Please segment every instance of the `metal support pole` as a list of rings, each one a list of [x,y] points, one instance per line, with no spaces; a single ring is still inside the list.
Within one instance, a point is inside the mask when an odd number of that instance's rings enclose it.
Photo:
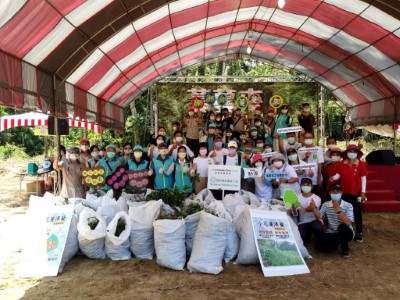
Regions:
[[[398,121],[397,108],[398,110],[397,101],[398,103],[396,95],[394,98],[394,114],[393,131],[394,129],[393,138],[393,151],[396,156],[397,146],[397,127]]]
[[[321,85],[319,85],[319,90],[318,111],[318,134],[317,132],[318,142],[319,146],[323,148],[324,151],[325,149],[325,142],[324,144],[325,138],[325,110],[326,92],[325,88]]]

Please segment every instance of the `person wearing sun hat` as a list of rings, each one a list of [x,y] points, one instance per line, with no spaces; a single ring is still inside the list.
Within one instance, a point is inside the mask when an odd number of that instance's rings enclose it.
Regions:
[[[271,199],[272,197],[272,182],[265,179],[265,175],[261,175],[261,177],[255,177],[254,180],[254,184],[255,194],[258,199],[263,202]],[[260,169],[262,174],[264,174],[265,171],[268,166],[269,165],[264,165],[265,160],[261,154],[257,152],[252,158],[251,162],[253,167]]]
[[[276,172],[287,172],[288,176],[279,178],[267,179],[273,183],[273,185],[279,187],[279,198],[283,199],[284,192],[289,189],[293,190],[296,194],[300,194],[300,187],[298,181],[298,176],[296,172],[293,167],[286,162],[285,156],[281,153],[276,153],[269,159],[272,164],[270,168],[266,169],[265,175]]]
[[[324,167],[323,171],[324,175],[324,178],[330,178],[334,176],[339,172],[340,163],[342,158],[342,152],[340,148],[336,146],[337,147],[330,147],[330,148],[326,153],[327,158],[330,160],[330,163]],[[325,180],[325,190],[329,195],[329,190],[331,185],[337,184],[341,183],[339,179],[331,181],[332,180]]]
[[[363,228],[361,204],[367,200],[365,193],[366,193],[367,178],[368,172],[367,173],[366,163],[360,160],[363,154],[358,145],[350,144],[343,153],[343,160],[340,164],[337,174],[329,178],[332,182],[339,179],[342,187],[343,195],[343,199],[353,205],[354,209],[354,216],[356,228],[356,232],[355,241],[362,243],[363,241],[363,233],[362,235]]]

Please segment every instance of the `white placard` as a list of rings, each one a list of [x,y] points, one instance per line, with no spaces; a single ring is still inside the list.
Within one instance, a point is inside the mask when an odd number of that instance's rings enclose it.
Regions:
[[[279,152],[268,152],[270,153],[263,152],[262,154],[263,158],[266,158],[271,157],[277,153]]]
[[[48,206],[37,209],[33,212],[27,214],[27,218],[29,226],[25,232],[24,243],[22,250],[20,262],[16,270],[17,277],[34,277],[57,276],[65,246],[73,213],[74,205],[61,205],[59,206]]]
[[[308,152],[314,153],[318,152],[319,148],[317,147],[312,147],[308,148],[304,147],[302,147],[296,150],[299,152],[305,153]]]
[[[208,165],[208,181],[207,188],[217,190],[228,190],[239,191],[241,186],[240,184],[241,180],[241,167],[237,166],[213,165]]]
[[[281,134],[283,133],[294,132],[298,132],[302,130],[303,128],[300,126],[296,126],[298,127],[291,127],[281,128],[277,129],[277,132]]]
[[[257,178],[262,176],[262,168],[243,168],[244,173],[244,177],[245,179],[250,178]]]
[[[268,211],[262,210],[250,209],[253,231],[259,258],[263,273],[265,277],[282,276],[310,273],[310,272],[299,250],[289,223],[288,217],[285,212]]]
[[[292,169],[298,170],[302,170],[311,168],[315,168],[316,167],[316,163],[310,163],[306,164],[292,165],[290,165],[294,168]]]

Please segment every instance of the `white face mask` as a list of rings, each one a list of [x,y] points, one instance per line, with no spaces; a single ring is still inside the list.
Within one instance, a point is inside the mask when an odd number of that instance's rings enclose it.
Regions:
[[[141,158],[142,156],[142,152],[135,151],[134,153],[134,157],[137,158]]]
[[[82,151],[87,151],[90,147],[87,145],[81,145],[80,148]]]
[[[193,116],[194,114],[193,110],[192,112],[191,110],[188,114],[190,115],[188,116]]]
[[[132,149],[124,149],[124,153],[127,154],[131,154],[132,153]]]
[[[255,165],[258,169],[259,168],[263,166],[263,163],[261,162],[256,162]]]
[[[331,156],[331,158],[333,162],[337,162],[340,161],[341,157],[339,156]]]
[[[261,143],[260,144],[256,144],[256,147],[261,148],[265,145]]]
[[[226,136],[231,137],[232,135],[232,133],[227,133]]]
[[[282,112],[284,114],[285,114],[289,111],[286,109],[282,109],[281,113]]]
[[[97,151],[93,151],[91,154],[93,158],[98,158],[99,156],[99,152]]]
[[[304,142],[306,145],[312,145],[313,143],[313,139],[305,139]]]
[[[79,158],[79,154],[71,154],[70,153],[69,158],[71,161],[75,161]]]
[[[178,153],[178,157],[182,159],[186,157],[187,154],[185,153]]]
[[[210,116],[210,120],[215,120],[215,116]]]
[[[267,113],[268,117],[273,117],[275,115],[272,113],[268,113],[268,115]]]
[[[310,112],[310,108],[304,108],[304,110],[303,108],[304,112]]]
[[[215,134],[215,129],[209,129],[209,133],[211,134]]]
[[[257,110],[255,112],[256,115],[260,115],[261,113],[261,111]]]
[[[251,134],[251,136],[255,137],[256,135],[257,137],[257,132],[256,131],[252,131]]]
[[[159,151],[161,153],[159,154],[166,155],[168,154],[168,149],[162,149]]]
[[[164,136],[166,135],[166,132],[162,132],[164,131],[160,132],[157,134]]]
[[[261,126],[261,122],[256,122],[255,125],[257,126]]]
[[[176,137],[176,142],[181,143],[183,139],[182,137]]]
[[[273,164],[276,168],[280,169],[283,165],[283,162],[281,161],[274,161]]]
[[[220,148],[218,147],[222,147],[222,142],[215,142],[215,147]]]
[[[329,144],[327,145],[328,149],[331,149],[338,146],[335,144]]]
[[[236,153],[237,149],[233,148],[229,148],[228,150],[230,155],[231,154],[232,155]]]
[[[200,149],[199,152],[201,155],[206,155],[207,153],[207,149]]]
[[[272,148],[266,148],[264,152],[267,153],[271,153],[272,152]]]
[[[104,155],[104,151],[100,151],[99,154],[99,155],[103,157]]]
[[[356,154],[358,153],[352,153],[348,152],[347,155],[348,158],[351,159],[356,159],[358,155]]]
[[[158,145],[164,142],[163,140],[158,140],[156,141],[157,145]]]

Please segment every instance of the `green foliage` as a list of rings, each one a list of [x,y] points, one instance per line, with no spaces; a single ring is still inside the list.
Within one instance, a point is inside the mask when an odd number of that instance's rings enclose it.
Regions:
[[[258,240],[258,243],[264,266],[280,266],[299,265],[303,264],[301,257],[300,257],[295,245],[285,242],[280,243],[274,246],[270,242],[266,240]]]
[[[3,160],[11,158],[16,159],[25,159],[29,158],[28,154],[26,153],[24,148],[17,146],[16,145],[7,143],[6,145],[2,146],[0,146],[0,159]]]
[[[203,210],[203,207],[199,204],[201,203],[196,202],[192,202],[183,210],[182,215],[184,218],[195,213],[199,212]]]
[[[11,128],[1,133],[1,144],[5,145],[9,143],[25,149],[26,153],[30,156],[34,156],[43,153],[44,149],[44,138],[40,136],[35,136],[32,128],[24,127],[14,127],[16,128]]]
[[[145,200],[147,201],[156,200],[162,199],[164,204],[168,205],[172,208],[179,208],[180,210],[183,208],[183,204],[186,196],[186,194],[182,193],[179,192],[178,188],[174,187],[175,188],[169,188],[162,190],[156,190],[146,196]]]

